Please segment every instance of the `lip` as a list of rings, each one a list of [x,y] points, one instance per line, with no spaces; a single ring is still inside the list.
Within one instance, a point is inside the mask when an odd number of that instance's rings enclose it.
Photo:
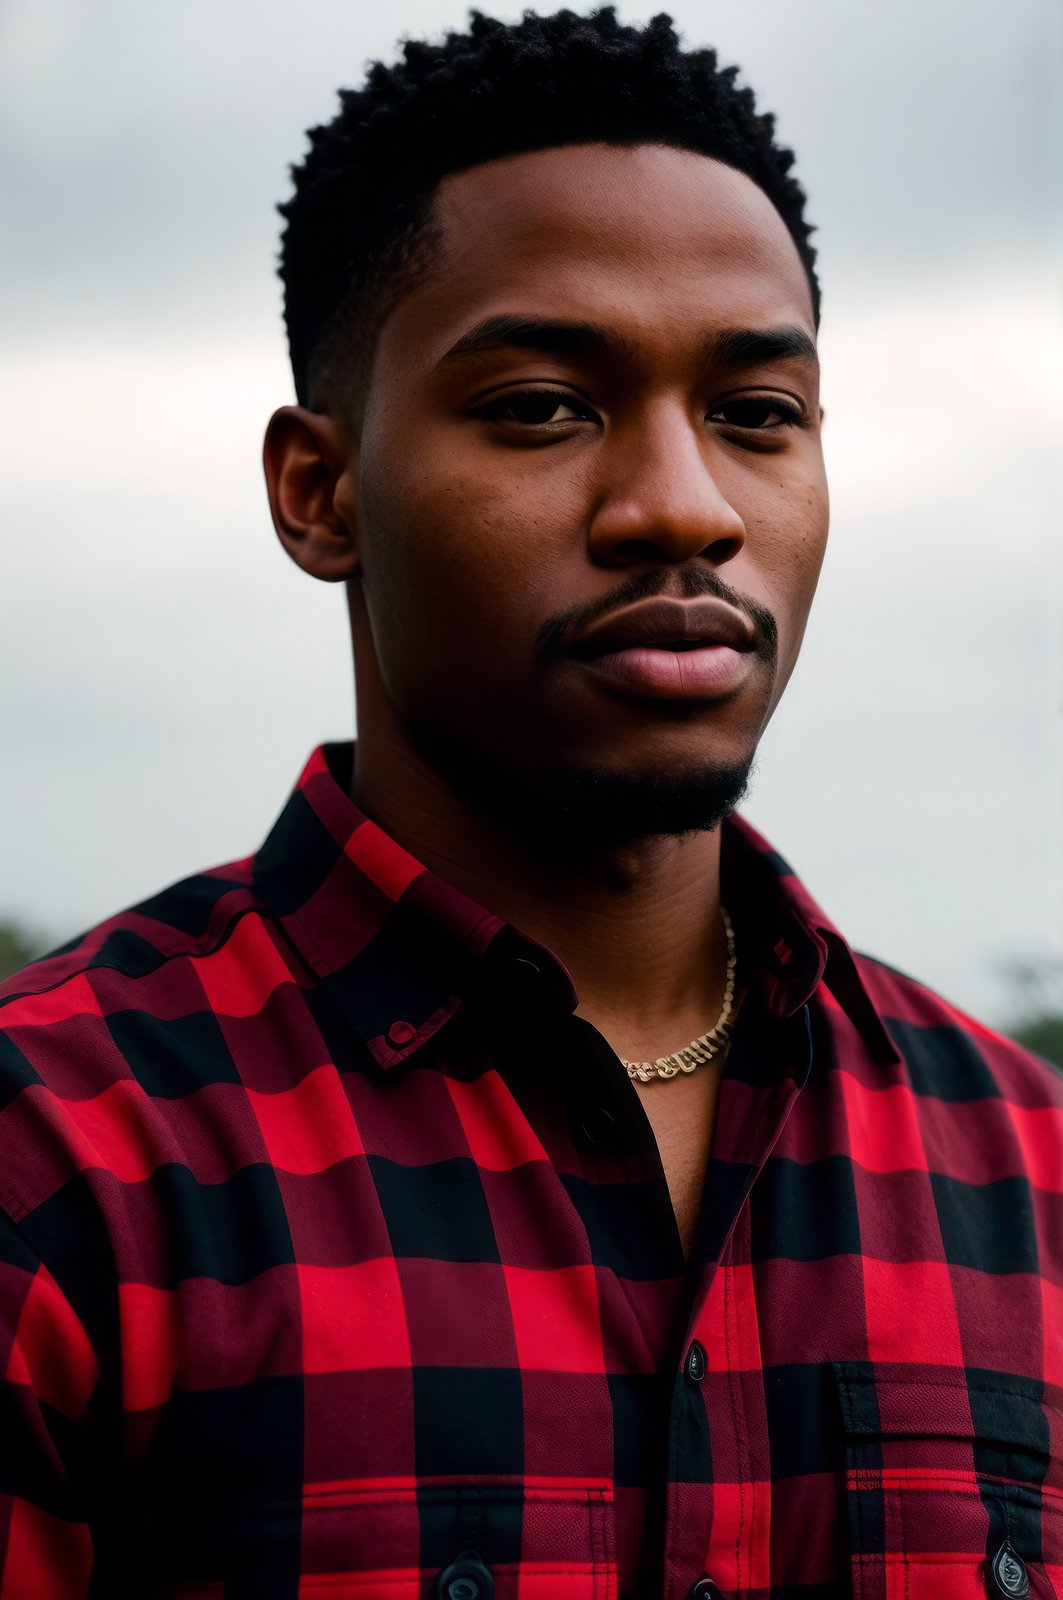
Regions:
[[[650,647],[632,647],[589,658],[582,668],[622,695],[634,695],[641,699],[717,701],[731,698],[739,692],[749,678],[757,658],[751,652],[737,650],[729,646],[712,644],[685,651]]]
[[[706,649],[723,647],[730,652],[747,653],[755,650],[757,641],[751,622],[740,612],[723,600],[710,596],[691,600],[663,597],[637,602],[601,618],[569,644],[568,653],[585,662],[620,654],[644,652],[678,654],[675,646],[685,646],[692,656],[702,655]]]

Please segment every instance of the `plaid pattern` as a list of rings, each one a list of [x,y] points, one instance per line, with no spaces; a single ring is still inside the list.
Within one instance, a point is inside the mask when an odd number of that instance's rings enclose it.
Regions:
[[[0,989],[0,1429],[0,1600],[139,1596],[359,1600],[495,1595],[496,1600],[682,1600],[707,1573],[725,1596],[930,1599],[1004,1593],[1063,1596],[1063,1091],[1055,1072],[904,977],[852,953],[783,862],[739,819],[724,825],[725,896],[735,921],[745,1001],[723,1080],[695,1259],[685,1266],[655,1143],[637,1097],[599,1033],[575,1015],[571,980],[555,958],[427,872],[350,803],[350,745],[317,750],[260,854],[178,884],[31,967]]]

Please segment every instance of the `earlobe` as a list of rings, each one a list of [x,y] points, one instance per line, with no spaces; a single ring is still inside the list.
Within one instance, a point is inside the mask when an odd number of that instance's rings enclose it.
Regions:
[[[360,570],[360,531],[346,508],[357,504],[357,496],[351,493],[349,477],[358,470],[354,447],[334,417],[299,406],[284,406],[271,417],[264,440],[263,461],[270,507],[276,531],[289,556],[304,570],[325,582],[347,581]]]

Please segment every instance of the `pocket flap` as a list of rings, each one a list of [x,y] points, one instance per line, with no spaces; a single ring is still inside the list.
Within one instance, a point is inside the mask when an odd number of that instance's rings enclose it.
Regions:
[[[945,1369],[886,1363],[833,1363],[846,1435],[869,1438],[912,1437],[988,1441],[1048,1456],[1050,1447],[1045,1404],[1054,1405],[1044,1397],[1042,1385],[1036,1381],[980,1369],[952,1374]]]

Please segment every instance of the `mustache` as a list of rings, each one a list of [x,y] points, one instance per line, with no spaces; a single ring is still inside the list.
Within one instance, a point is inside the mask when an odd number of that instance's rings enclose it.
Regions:
[[[562,650],[566,637],[589,627],[601,617],[615,610],[638,601],[657,597],[670,588],[671,574],[667,568],[634,575],[610,594],[586,605],[575,605],[549,619],[540,630],[536,644],[537,654],[543,659]],[[778,643],[778,627],[774,614],[766,606],[736,590],[711,569],[690,567],[680,571],[680,597],[686,599],[710,596],[720,599],[744,614],[751,621],[756,642],[755,653],[771,665],[775,661]]]

